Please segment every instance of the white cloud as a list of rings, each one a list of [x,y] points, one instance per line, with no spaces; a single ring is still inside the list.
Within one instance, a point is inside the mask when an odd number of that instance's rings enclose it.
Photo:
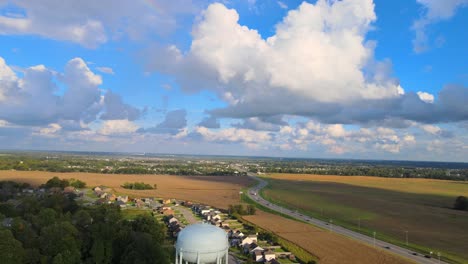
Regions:
[[[421,100],[427,103],[433,103],[434,101],[434,95],[430,94],[431,93],[423,92],[419,91],[418,93],[417,91],[417,94]]]
[[[42,64],[23,69],[20,78],[0,56],[0,118],[11,123],[27,125],[41,125],[66,121],[90,123],[95,120],[99,114],[105,110],[106,119],[121,119],[125,118],[136,119],[140,114],[139,110],[123,103],[119,96],[110,92],[103,95],[101,90],[102,78],[90,70],[82,58],[75,58],[67,62],[63,73],[50,70]],[[65,89],[59,96],[57,93],[59,84]],[[114,111],[119,111],[119,115],[115,115]]]
[[[96,70],[100,71],[99,72],[113,75],[115,74],[112,68],[108,67],[96,67]]]
[[[288,9],[288,7],[285,3],[281,1],[277,1],[278,6],[283,9]]]
[[[216,131],[211,130],[205,127],[196,127],[194,130],[195,133],[201,135],[204,140],[212,142],[222,142],[241,143],[245,145],[250,148],[256,148],[272,140],[270,133],[262,131],[256,131],[248,129],[243,129],[231,128],[223,129]]]
[[[122,120],[108,120],[103,122],[101,127],[98,131],[99,133],[103,135],[124,134],[129,134],[135,132],[138,128],[138,126],[129,120],[124,119]]]
[[[458,8],[468,5],[468,0],[417,0],[418,3],[424,7],[425,11],[422,17],[415,21],[412,26],[412,29],[415,33],[415,37],[413,40],[413,49],[416,53],[420,53],[425,51],[429,49],[430,44],[428,43],[429,41],[427,34],[427,27],[431,24],[435,23],[442,20],[447,20],[454,16]],[[440,42],[443,38],[439,37],[436,46],[440,46]]]
[[[198,7],[190,0],[176,0],[172,1],[158,0],[141,0],[132,1],[120,0],[80,1],[66,0],[59,1],[53,0],[31,1],[11,0],[8,4],[17,6],[20,11],[20,16],[0,15],[0,34],[7,35],[36,35],[57,40],[74,42],[89,48],[95,48],[111,39],[126,37],[133,39],[139,39],[154,34],[164,35],[176,29],[178,25],[176,18],[180,15],[192,15]],[[0,2],[0,9],[4,6]]]
[[[440,133],[441,132],[441,128],[437,126],[433,125],[420,125],[420,128],[426,132],[431,134],[436,135]]]
[[[373,0],[328,1],[320,0],[313,4],[304,2],[295,10],[291,10],[277,26],[274,35],[265,39],[255,30],[239,24],[239,13],[219,3],[209,5],[193,28],[190,50],[183,51],[170,44],[167,48],[156,47],[145,54],[148,69],[175,76],[176,80],[183,90],[190,93],[206,90],[214,91],[219,98],[228,104],[224,107],[211,110],[208,113],[218,118],[255,118],[279,115],[301,116],[316,119],[328,123],[381,125],[383,121],[401,124],[407,120],[432,123],[464,120],[468,111],[461,99],[468,94],[467,88],[460,86],[444,87],[432,104],[425,103],[415,92],[405,92],[396,78],[392,77],[392,66],[390,60],[376,61],[373,54],[376,43],[365,39],[376,18]],[[424,94],[424,100],[430,100],[429,95]]]
[[[224,90],[220,92],[238,100],[245,101],[266,92],[286,91],[298,96],[302,96],[322,102],[332,102],[365,98],[381,98],[397,96],[397,87],[391,83],[381,83],[367,82],[362,71],[366,63],[372,59],[373,49],[365,44],[364,37],[375,17],[372,0],[358,0],[330,3],[322,0],[314,4],[304,3],[296,10],[292,10],[276,28],[276,34],[264,41],[257,31],[238,24],[239,17],[236,11],[225,7],[221,4],[211,4],[204,13],[203,20],[193,29],[193,38],[190,54],[198,61],[214,71],[214,78],[218,79]],[[246,88],[238,88],[240,83]]]
[[[0,127],[4,127],[8,126],[9,123],[8,122],[4,120],[0,120]]]

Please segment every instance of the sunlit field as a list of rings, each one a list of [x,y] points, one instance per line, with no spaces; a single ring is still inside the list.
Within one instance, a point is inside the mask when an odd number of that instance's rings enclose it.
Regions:
[[[401,244],[406,244],[407,233],[409,245],[415,248],[436,252],[441,251],[444,256],[448,256],[460,262],[467,262],[468,258],[468,234],[466,230],[468,223],[468,212],[459,211],[451,209],[457,195],[468,195],[468,184],[464,182],[443,181],[422,179],[396,179],[365,177],[302,175],[301,175],[276,174],[265,177],[271,182],[263,193],[270,200],[300,211],[306,214],[327,220],[332,219],[334,223],[338,223],[351,229],[368,233],[376,231],[379,237]]]
[[[288,240],[299,245],[319,258],[319,263],[324,264],[343,264],[366,263],[393,264],[414,263],[385,251],[385,249],[375,248],[353,240],[344,237],[328,231],[317,228],[309,224],[303,223],[272,214],[259,211],[256,215],[243,217],[249,221],[266,229],[271,231]]]
[[[106,186],[112,188],[117,194],[126,194],[135,197],[155,197],[174,198],[193,201],[211,205],[221,208],[226,208],[231,204],[239,203],[239,190],[255,182],[248,177],[238,176],[185,176],[163,175],[136,175],[114,174],[78,173],[58,173],[46,172],[24,171],[0,171],[0,180],[14,180],[20,182],[26,182],[35,185],[39,185],[44,183],[49,179],[55,176],[68,179],[73,178],[81,180],[87,183],[88,187],[92,187],[100,185]],[[153,190],[130,190],[120,187],[126,182],[136,182],[134,181],[147,183],[151,185],[157,184],[157,189]]]

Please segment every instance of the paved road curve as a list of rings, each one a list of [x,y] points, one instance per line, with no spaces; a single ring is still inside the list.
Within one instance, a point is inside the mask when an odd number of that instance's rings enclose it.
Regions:
[[[314,225],[351,238],[362,242],[372,246],[383,248],[388,251],[401,256],[412,260],[418,263],[429,264],[443,263],[448,264],[445,262],[437,260],[437,255],[433,255],[434,258],[430,259],[426,258],[418,252],[417,254],[410,250],[364,235],[339,226],[334,225],[321,220],[304,215],[292,210],[274,204],[264,199],[259,195],[259,191],[267,185],[268,183],[264,180],[249,172],[248,176],[258,181],[257,185],[249,189],[247,194],[251,199],[260,204],[273,210],[290,216],[296,219],[310,223]]]

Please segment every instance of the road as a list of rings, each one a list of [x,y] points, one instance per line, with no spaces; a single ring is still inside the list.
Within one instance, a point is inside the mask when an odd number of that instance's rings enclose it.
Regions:
[[[299,220],[310,223],[317,226],[359,241],[372,246],[382,248],[396,254],[409,259],[418,263],[429,264],[443,263],[448,264],[437,259],[437,252],[432,256],[435,258],[425,258],[422,254],[413,252],[410,250],[379,240],[339,226],[333,225],[333,222],[329,223],[315,218],[310,217],[289,209],[274,204],[264,199],[259,195],[259,191],[269,184],[264,180],[251,173],[247,173],[248,176],[258,181],[257,185],[249,189],[247,193],[250,199],[272,210],[282,213]]]
[[[186,221],[190,224],[194,224],[198,222],[199,222],[195,217],[190,209],[187,208],[182,206],[177,207],[177,209],[182,213]]]

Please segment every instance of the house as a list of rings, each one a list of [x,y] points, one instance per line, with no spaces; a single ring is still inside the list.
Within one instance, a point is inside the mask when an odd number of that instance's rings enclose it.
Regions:
[[[117,200],[116,202],[115,200],[115,204],[121,207],[121,208],[125,208],[127,206],[126,203],[125,203],[122,201]]]
[[[4,218],[1,224],[2,224],[3,227],[10,228],[12,226],[13,222],[13,218],[9,217],[8,218]]]
[[[257,244],[256,247],[250,250],[249,253],[254,254],[256,254],[254,253],[258,251],[260,252],[264,252],[265,250],[259,246]]]
[[[104,193],[100,193],[102,194],[98,196],[101,198],[106,199],[109,194],[105,192]]]
[[[242,238],[245,236],[240,230],[237,230],[233,235],[233,237]]]
[[[71,186],[68,186],[64,188],[63,192],[64,194],[68,194],[75,193],[75,188]]]
[[[93,191],[97,193],[98,192],[102,192],[102,189],[98,186],[94,188],[93,187]]]
[[[247,244],[243,246],[243,250],[244,254],[248,254],[252,252],[250,251],[258,247],[259,246],[255,243],[250,243],[252,244]],[[253,250],[252,253],[254,253]]]
[[[34,193],[34,190],[32,189],[27,188],[29,189],[23,189],[22,191],[23,193],[32,194]]]
[[[213,209],[209,209],[205,208],[206,209],[201,209],[200,212],[201,215],[206,215]]]
[[[166,209],[168,210],[164,210],[162,213],[162,214],[167,216],[170,215],[174,215],[174,211],[171,209]]]
[[[277,258],[276,257],[276,256],[274,252],[270,250],[265,251],[263,252],[264,258],[265,261],[269,261]]]
[[[178,223],[179,222],[178,219],[177,219],[174,217],[173,217],[169,219],[168,222],[170,224],[174,223]]]
[[[115,194],[110,194],[112,195],[108,195],[107,198],[109,201],[115,201],[117,198]]]
[[[165,199],[167,200],[163,200],[162,203],[165,204],[170,204],[171,203],[171,199]]]
[[[254,254],[254,258],[255,262],[262,262],[264,261],[264,257],[262,253],[263,252],[257,251]]]
[[[250,235],[246,237],[242,240],[241,245],[242,246],[244,246],[249,245],[253,243],[257,243],[257,236],[255,235]]]
[[[108,203],[107,199],[103,198],[99,198],[99,199],[95,201],[95,204],[99,205],[103,204],[107,204]]]
[[[128,196],[119,196],[115,199],[117,199],[117,201],[122,201],[123,203],[127,203],[129,199]]]

